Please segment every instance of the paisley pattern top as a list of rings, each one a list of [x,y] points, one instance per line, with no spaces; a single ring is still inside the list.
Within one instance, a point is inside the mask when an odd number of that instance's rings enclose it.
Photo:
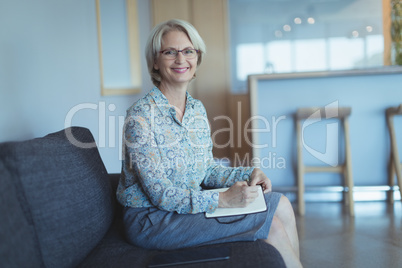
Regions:
[[[134,207],[156,207],[162,210],[173,211],[182,214],[206,212],[213,212],[218,206],[219,194],[212,191],[204,191],[203,188],[216,188],[229,187],[237,181],[244,181],[249,179],[253,170],[253,167],[225,167],[216,163],[212,155],[212,142],[209,124],[204,106],[199,100],[193,99],[187,91],[185,113],[181,123],[177,118],[175,109],[169,104],[167,99],[158,88],[154,87],[148,94],[128,108],[124,126],[123,147],[124,159],[122,165],[122,172],[117,191],[117,199],[123,206]]]

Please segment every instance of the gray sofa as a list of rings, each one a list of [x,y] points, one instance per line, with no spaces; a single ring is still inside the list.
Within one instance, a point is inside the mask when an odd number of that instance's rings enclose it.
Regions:
[[[152,258],[165,252],[155,250],[151,251],[130,245],[125,241],[123,232],[121,214],[122,209],[115,200],[115,191],[118,181],[119,174],[108,174],[101,159],[92,135],[87,128],[73,127],[39,138],[21,142],[0,143],[0,267],[146,267]],[[241,242],[209,246],[209,248],[229,247],[231,252],[228,260],[208,262],[181,266],[182,267],[285,267],[282,257],[275,248],[263,242]],[[190,249],[181,249],[183,254]],[[199,247],[190,250],[203,249]]]

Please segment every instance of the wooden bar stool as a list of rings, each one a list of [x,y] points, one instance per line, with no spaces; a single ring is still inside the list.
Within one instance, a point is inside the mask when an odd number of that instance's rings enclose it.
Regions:
[[[305,192],[304,181],[304,173],[322,173],[324,172],[337,173],[342,174],[344,179],[344,195],[343,195],[345,203],[349,205],[349,214],[354,217],[353,184],[350,143],[348,117],[351,113],[351,107],[326,107],[319,107],[301,108],[297,110],[296,117],[297,152],[297,175],[298,197],[298,210],[300,215],[304,215],[305,211],[304,190]],[[328,165],[324,166],[305,166],[303,160],[303,135],[302,122],[306,120],[326,120],[328,119],[338,119],[342,122],[345,148],[345,160],[343,164],[339,164],[335,166]]]
[[[394,125],[394,121],[393,119],[395,115],[402,115],[402,104],[398,106],[386,109],[386,118],[390,136],[391,147],[390,154],[390,160],[388,168],[388,183],[390,187],[390,191],[388,193],[388,199],[390,203],[394,203],[394,189],[393,191],[395,173],[396,174],[397,182],[402,198],[402,173],[401,171],[402,165],[400,161],[398,150],[395,130]]]

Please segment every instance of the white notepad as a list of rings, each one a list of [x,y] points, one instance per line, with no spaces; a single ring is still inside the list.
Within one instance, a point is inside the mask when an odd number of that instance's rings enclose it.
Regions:
[[[261,212],[267,210],[267,208],[264,196],[262,189],[262,187],[258,186],[258,197],[251,203],[246,207],[242,208],[218,208],[212,213],[207,213],[206,211],[205,216],[208,218],[217,217],[232,216],[246,214]],[[229,188],[221,188],[219,189],[213,189],[212,191],[224,192]]]

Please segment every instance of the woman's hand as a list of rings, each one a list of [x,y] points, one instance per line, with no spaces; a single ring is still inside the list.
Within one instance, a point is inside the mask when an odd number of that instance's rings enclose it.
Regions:
[[[264,194],[272,191],[272,184],[270,180],[260,169],[256,168],[255,168],[251,175],[250,183],[249,184],[250,186],[261,185],[263,190]]]
[[[241,182],[237,182],[228,189],[227,191],[219,193],[219,203],[218,207],[226,208],[245,207],[256,199],[258,195],[257,187],[251,187],[244,181]]]

